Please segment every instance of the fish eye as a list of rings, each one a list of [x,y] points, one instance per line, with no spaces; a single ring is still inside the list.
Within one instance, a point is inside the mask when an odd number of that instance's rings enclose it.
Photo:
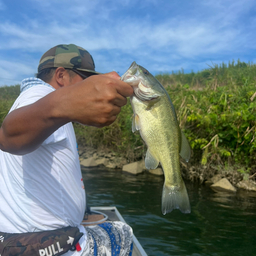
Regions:
[[[143,68],[142,70],[145,75],[149,75],[149,71]]]

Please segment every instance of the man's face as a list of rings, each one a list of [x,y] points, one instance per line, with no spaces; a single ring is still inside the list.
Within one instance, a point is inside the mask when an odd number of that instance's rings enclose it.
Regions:
[[[57,68],[53,77],[52,78],[49,82],[49,84],[53,86],[56,89],[68,86],[73,85],[80,82],[84,80],[84,77],[70,70],[68,70],[62,67],[58,67],[60,68]]]
[[[69,74],[69,84],[66,85],[69,86],[77,83],[82,81],[83,80],[85,79],[80,76],[81,75],[75,74],[75,75],[71,77]]]

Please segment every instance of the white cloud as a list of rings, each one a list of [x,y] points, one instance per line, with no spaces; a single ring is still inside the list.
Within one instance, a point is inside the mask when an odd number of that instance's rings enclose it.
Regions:
[[[103,1],[97,0],[73,0],[72,4],[67,0],[44,0],[23,0],[29,2],[30,9],[13,21],[7,14],[0,24],[0,58],[5,61],[7,54],[13,55],[13,51],[25,53],[34,60],[33,65],[37,65],[37,61],[44,52],[55,45],[62,43],[74,43],[87,49],[93,56],[99,71],[108,71],[114,69],[120,72],[124,72],[133,60],[155,72],[176,70],[182,67],[189,70],[204,66],[212,60],[234,58],[256,47],[256,39],[254,34],[256,23],[253,15],[249,15],[251,10],[255,9],[252,0],[239,1],[235,0],[207,0],[203,1],[193,0],[188,2],[156,0],[152,0],[139,2],[134,0],[126,0],[117,4],[114,0]],[[38,16],[32,16],[34,10]],[[25,60],[19,59],[21,63]]]
[[[90,50],[104,50],[115,49],[125,51],[140,51],[141,47],[159,51],[162,49],[169,51],[171,49],[180,55],[194,57],[203,52],[206,54],[225,50],[228,46],[235,47],[238,41],[234,39],[240,34],[240,30],[227,25],[230,18],[227,18],[227,12],[219,0],[215,8],[224,11],[205,19],[204,22],[193,17],[189,17],[183,21],[176,18],[171,18],[152,23],[149,18],[143,19],[139,17],[135,19],[127,15],[121,20],[114,22],[107,20],[113,11],[114,14],[119,11],[116,5],[106,8],[105,4],[99,5],[99,1],[85,1],[85,5],[81,5],[81,1],[74,0],[74,5],[64,13],[60,12],[67,20],[72,12],[72,16],[70,23],[53,20],[47,24],[38,20],[29,19],[26,26],[18,25],[14,23],[5,23],[0,26],[0,33],[8,37],[7,43],[2,42],[0,47],[5,48],[19,48],[28,49],[35,51],[48,48],[56,44],[66,42],[68,43],[73,42],[86,47]],[[40,1],[40,4],[48,7],[50,2],[46,1]],[[74,22],[74,16],[75,12],[79,16],[79,20]],[[107,22],[97,23],[98,17]],[[96,7],[98,12],[97,17],[92,17],[95,13]],[[80,19],[83,12],[86,19]],[[223,20],[221,24],[217,23],[219,20]],[[65,6],[68,1],[63,1]],[[230,8],[234,9],[233,4]],[[126,4],[131,3],[128,0]],[[61,5],[60,8],[65,8]]]
[[[21,81],[22,80],[28,76],[34,76],[36,69],[29,65],[21,61],[17,62],[12,61],[0,60],[0,86],[7,85],[12,85],[20,83]]]

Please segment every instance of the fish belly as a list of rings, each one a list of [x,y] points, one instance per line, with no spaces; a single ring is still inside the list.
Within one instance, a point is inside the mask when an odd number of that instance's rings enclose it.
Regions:
[[[185,213],[190,213],[190,205],[189,200],[184,182],[181,176],[179,156],[180,142],[180,133],[178,123],[170,105],[168,105],[168,101],[162,100],[150,108],[144,103],[135,103],[133,107],[135,113],[138,117],[141,137],[146,142],[148,149],[147,156],[153,157],[153,162],[160,162],[164,172],[165,180],[162,196],[162,213],[165,214],[172,211],[174,209],[179,209]]]

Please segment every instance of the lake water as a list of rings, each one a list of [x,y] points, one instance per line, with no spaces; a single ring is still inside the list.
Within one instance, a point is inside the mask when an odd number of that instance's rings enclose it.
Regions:
[[[192,210],[191,214],[182,214],[178,209],[164,216],[161,212],[161,195],[164,178],[145,173],[137,176],[133,176],[122,172],[121,171],[83,168],[83,176],[87,193],[89,206],[116,206],[128,224],[132,226],[135,235],[149,256],[189,255],[193,256],[210,255],[219,255],[246,256],[256,255],[256,193],[242,192],[227,194],[214,192],[207,186],[196,184],[186,183]]]

